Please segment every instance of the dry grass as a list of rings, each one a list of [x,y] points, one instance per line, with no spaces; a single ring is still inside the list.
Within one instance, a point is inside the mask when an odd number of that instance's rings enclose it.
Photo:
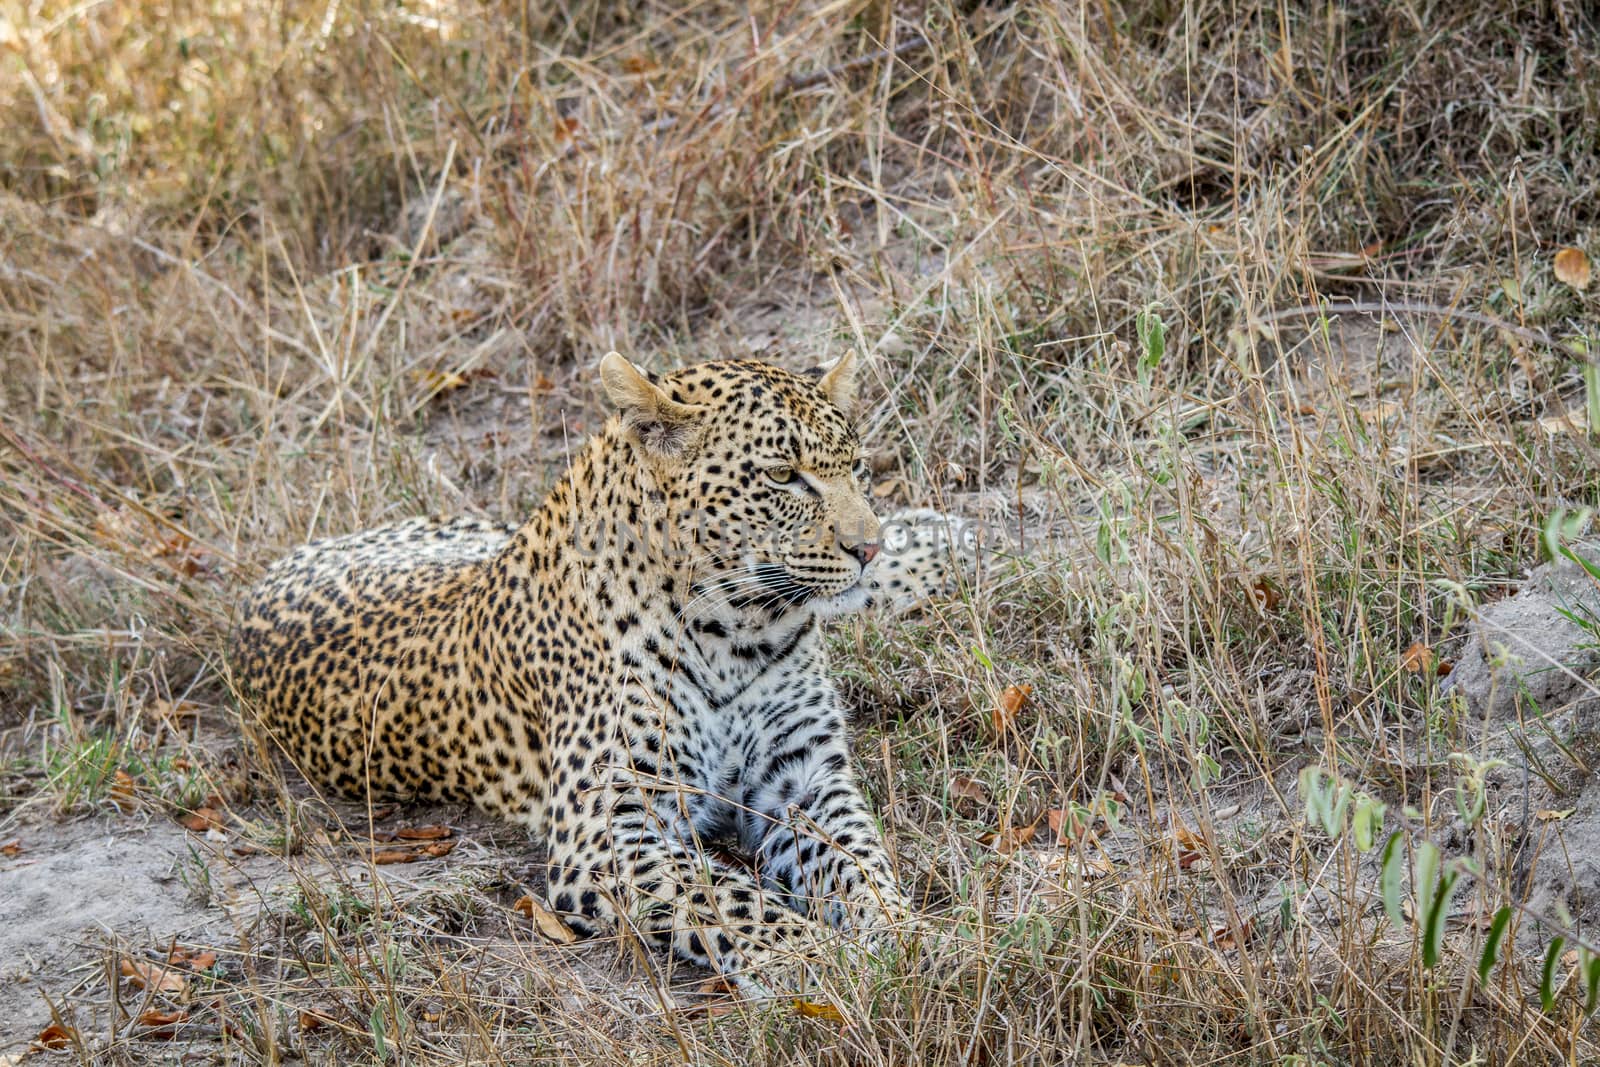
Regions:
[[[1414,640],[1449,652],[1469,600],[1499,596],[1537,556],[1537,528],[1554,507],[1596,502],[1592,442],[1539,424],[1583,400],[1577,363],[1536,336],[1589,342],[1595,302],[1551,277],[1554,248],[1600,245],[1600,26],[1575,2],[1461,4],[929,3],[529,5],[524,11],[439,3],[0,3],[0,517],[0,832],[91,808],[115,821],[119,768],[148,814],[221,792],[253,842],[291,854],[291,880],[226,958],[190,1039],[230,1060],[271,1063],[292,1052],[358,1062],[1000,1063],[1021,1060],[1321,1063],[1593,1062],[1600,1048],[1569,987],[1551,1016],[1537,1008],[1538,939],[1479,986],[1480,916],[1514,896],[1512,829],[1457,826],[1448,756],[1475,743],[1430,676],[1400,665]],[[244,743],[219,653],[234,593],[277,553],[307,538],[424,511],[524,514],[601,411],[591,368],[612,345],[656,365],[749,352],[801,366],[850,344],[879,354],[871,424],[885,496],[984,514],[1017,534],[957,602],[908,625],[868,622],[840,631],[838,655],[861,708],[861,764],[942,941],[939,965],[895,961],[824,991],[848,1027],[772,1009],[709,1017],[670,1009],[645,963],[611,946],[556,953],[506,910],[528,872],[514,835],[482,825],[441,873],[377,890],[337,842],[360,813],[322,808]],[[1442,842],[1480,864],[1438,968],[1384,918],[1367,858],[1305,826],[1295,776],[1310,763],[1333,769],[1389,803],[1388,829]],[[1110,798],[1121,816],[1061,849],[1045,833],[1006,855],[982,841],[1068,804],[1103,813]],[[1333,322],[1280,313],[1331,298],[1432,306],[1440,312]],[[133,1062],[166,1050],[115,1026],[75,1050],[86,1061]],[[1034,700],[1002,731],[990,711],[1020,683]],[[201,719],[174,729],[160,710],[186,700]],[[110,1011],[91,984],[67,1014]],[[1145,359],[1153,320],[1165,329],[1164,355]],[[309,1008],[337,1021],[307,1030],[295,1022]]]

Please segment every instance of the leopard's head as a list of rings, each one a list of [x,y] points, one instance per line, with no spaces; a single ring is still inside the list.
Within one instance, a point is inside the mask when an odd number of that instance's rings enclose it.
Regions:
[[[858,392],[859,361],[851,351],[833,363],[799,375],[758,361],[720,361],[695,365],[654,380],[615,352],[601,362],[602,380],[641,464],[649,469],[650,494],[670,531],[667,561],[686,572],[684,585],[698,610],[748,612],[773,617],[798,611],[824,616],[859,609],[866,601],[860,578],[879,550],[879,524],[865,495],[867,468],[853,421]]]

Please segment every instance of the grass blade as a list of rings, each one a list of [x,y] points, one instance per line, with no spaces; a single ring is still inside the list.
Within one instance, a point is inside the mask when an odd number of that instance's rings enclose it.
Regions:
[[[1565,941],[1563,937],[1557,937],[1552,940],[1547,950],[1542,969],[1539,991],[1542,1010],[1546,1015],[1553,1014],[1555,1006],[1555,972]]]
[[[1487,982],[1489,973],[1498,959],[1498,951],[1512,915],[1512,908],[1507,905],[1501,907],[1494,915],[1478,965],[1477,972],[1480,983]]]

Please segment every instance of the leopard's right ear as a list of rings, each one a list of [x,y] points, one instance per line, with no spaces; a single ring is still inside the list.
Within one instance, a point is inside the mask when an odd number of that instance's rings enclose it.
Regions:
[[[690,439],[696,421],[706,410],[704,406],[682,403],[674,400],[652,382],[634,364],[613,350],[600,361],[600,373],[605,390],[622,415],[624,423],[648,450],[664,456],[679,456]]]

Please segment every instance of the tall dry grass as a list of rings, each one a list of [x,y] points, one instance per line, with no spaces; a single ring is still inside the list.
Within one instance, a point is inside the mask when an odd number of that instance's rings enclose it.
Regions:
[[[1532,936],[1487,985],[1473,981],[1484,911],[1515,895],[1513,830],[1453,831],[1449,754],[1474,740],[1433,679],[1399,662],[1413,641],[1447,652],[1460,633],[1459,599],[1497,597],[1537,555],[1537,528],[1554,507],[1595,502],[1593,444],[1540,421],[1582,402],[1578,362],[1554,342],[1588,343],[1595,299],[1552,278],[1556,246],[1596,246],[1600,40],[1592,11],[1573,2],[1484,4],[950,3],[482,5],[112,1],[0,6],[0,511],[7,525],[0,557],[0,803],[23,820],[64,796],[48,752],[102,738],[112,766],[150,767],[139,787],[161,795],[160,746],[177,744],[250,783],[239,801],[268,842],[296,841],[306,803],[238,738],[220,652],[233,597],[266,561],[302,539],[425,511],[524,514],[601,411],[591,367],[610,346],[657,364],[752,353],[800,366],[853,344],[877,354],[871,430],[884,502],[936,502],[1008,524],[1014,535],[957,601],[910,623],[867,622],[839,637],[841,667],[861,708],[861,764],[942,944],[822,991],[849,1026],[773,1011],[707,1018],[669,1011],[627,952],[553,959],[504,916],[514,842],[460,858],[445,881],[392,896],[310,870],[227,973],[239,1058],[269,1062],[300,1046],[313,1057],[776,1063],[1221,1062],[1585,1062],[1598,1054],[1569,990],[1554,1016],[1538,1011]],[[1389,801],[1389,828],[1467,848],[1480,864],[1442,965],[1430,969],[1372,895],[1370,861],[1305,827],[1295,776],[1321,764]],[[1327,324],[1305,310],[1329,299],[1429,309]],[[152,709],[187,700],[204,708],[204,726],[175,743]],[[341,1025],[296,1030],[310,980]],[[1092,829],[1060,848],[1043,818],[1066,809]],[[1034,692],[1013,722],[996,724],[1008,685]],[[106,788],[72,779],[71,803],[105,804]],[[125,1042],[93,1055],[139,1059],[150,1050]]]

